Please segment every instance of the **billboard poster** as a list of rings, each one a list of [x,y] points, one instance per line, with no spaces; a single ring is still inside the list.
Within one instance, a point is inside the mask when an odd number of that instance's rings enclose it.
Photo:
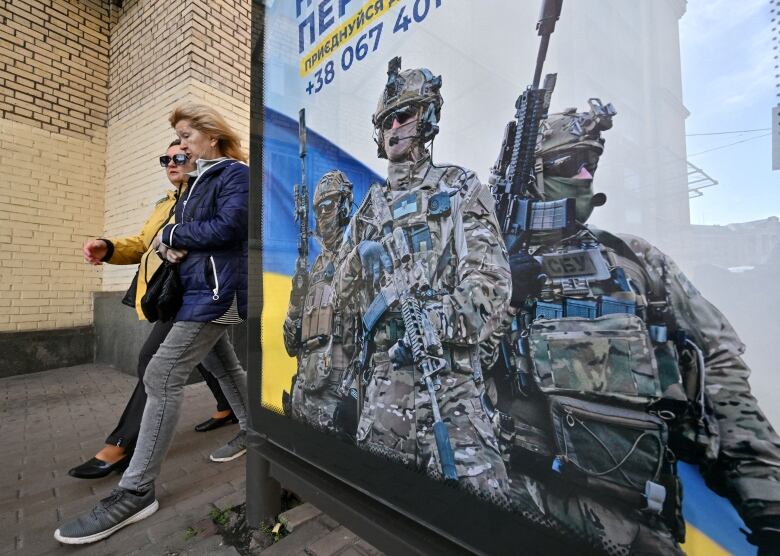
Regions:
[[[335,446],[352,445],[369,455],[377,476],[411,468],[445,489],[456,489],[515,519],[599,552],[614,554],[756,554],[756,544],[767,546],[780,516],[780,440],[772,427],[772,395],[751,395],[749,360],[743,357],[745,339],[693,281],[692,200],[713,179],[687,157],[680,36],[685,1],[564,0],[541,2],[429,0],[266,0],[263,75],[261,407],[315,430]]]

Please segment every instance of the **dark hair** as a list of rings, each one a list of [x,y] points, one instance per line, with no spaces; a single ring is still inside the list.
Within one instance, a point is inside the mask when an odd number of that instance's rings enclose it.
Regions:
[[[177,138],[171,142],[168,147],[169,148],[180,145],[181,142],[179,138]]]

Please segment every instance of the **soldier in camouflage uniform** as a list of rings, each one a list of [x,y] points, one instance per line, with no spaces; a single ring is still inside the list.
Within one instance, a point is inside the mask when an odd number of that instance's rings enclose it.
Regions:
[[[747,382],[749,370],[740,356],[745,348],[724,316],[698,292],[670,258],[642,238],[614,235],[584,225],[594,207],[605,203],[605,196],[593,193],[592,180],[604,142],[599,132],[610,127],[612,112],[595,100],[589,113],[566,112],[550,116],[543,126],[539,155],[543,170],[542,200],[573,199],[577,223],[572,229],[541,233],[527,248],[533,259],[519,255],[509,257],[513,273],[512,328],[508,360],[494,367],[496,413],[494,418],[502,446],[509,460],[513,503],[521,512],[573,536],[588,539],[594,546],[611,554],[678,553],[675,541],[685,539],[674,459],[700,464],[709,487],[732,501],[751,530],[750,540],[761,547],[762,554],[776,554],[780,508],[780,440],[758,407]]]
[[[440,93],[441,80],[426,69],[400,70],[400,59],[393,59],[388,81],[373,118],[380,157],[389,159],[387,183],[374,185],[351,221],[344,248],[348,253],[336,277],[340,302],[349,306],[366,321],[375,301],[381,294],[378,286],[393,265],[385,250],[393,230],[402,230],[421,281],[429,287],[422,298],[423,309],[441,341],[448,367],[438,373],[437,401],[451,440],[459,485],[484,498],[507,504],[507,477],[493,432],[480,402],[482,379],[476,343],[490,313],[507,310],[510,280],[506,254],[494,214],[494,202],[489,190],[472,171],[453,165],[433,165],[426,145],[437,134],[442,100]],[[365,365],[361,365],[362,399],[356,443],[361,447],[441,479],[442,472],[434,436],[431,399],[404,344],[404,325],[398,304],[391,304],[373,324],[364,324]]]
[[[288,354],[298,356],[298,371],[293,380],[290,402],[292,417],[323,431],[334,432],[339,429],[335,417],[341,398],[339,390],[349,358],[345,350],[340,315],[336,313],[333,280],[338,263],[338,255],[352,204],[352,184],[344,173],[334,170],[323,175],[316,188],[313,200],[316,225],[316,235],[322,250],[315,260],[305,281],[293,277],[293,284],[306,283],[306,291],[297,291],[294,287],[284,325],[284,343]]]

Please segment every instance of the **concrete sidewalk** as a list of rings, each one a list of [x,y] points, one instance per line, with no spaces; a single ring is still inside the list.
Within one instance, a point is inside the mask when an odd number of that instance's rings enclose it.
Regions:
[[[195,433],[193,427],[215,411],[215,402],[204,382],[186,386],[183,409],[176,435],[156,485],[160,510],[147,520],[126,527],[105,541],[81,547],[63,546],[53,539],[53,533],[60,522],[87,511],[116,486],[120,475],[115,473],[99,480],[80,480],[67,476],[68,469],[94,455],[114,427],[135,384],[135,379],[112,368],[98,365],[84,365],[0,379],[0,533],[0,555],[66,553],[98,555],[143,553],[150,554],[238,554],[234,548],[223,546],[215,528],[204,530],[203,523],[214,508],[228,508],[244,501],[245,457],[220,465],[207,460],[210,452],[230,439],[238,430],[237,424],[206,433]]]
[[[217,510],[226,510],[245,502],[245,457],[221,465],[207,460],[211,451],[228,441],[238,430],[237,424],[206,433],[195,433],[193,427],[213,413],[216,403],[204,382],[186,386],[181,420],[155,489],[161,508],[150,518],[124,528],[107,539],[91,545],[76,546],[60,545],[52,536],[59,523],[89,510],[116,486],[120,476],[115,473],[98,480],[79,480],[66,475],[69,468],[92,457],[113,429],[136,382],[133,377],[103,365],[84,365],[0,379],[0,555],[74,554],[99,556],[137,554],[174,556],[183,555],[239,555],[237,548],[225,545],[211,516]],[[278,517],[289,534],[268,548],[242,546],[241,554],[324,556],[377,556],[380,552],[310,504],[302,504]]]

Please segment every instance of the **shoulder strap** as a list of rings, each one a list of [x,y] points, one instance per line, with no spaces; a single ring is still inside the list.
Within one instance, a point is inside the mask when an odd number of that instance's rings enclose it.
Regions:
[[[633,262],[639,268],[646,278],[648,287],[647,296],[650,301],[657,302],[667,302],[667,293],[662,280],[652,276],[648,270],[647,263],[641,259],[633,249],[621,238],[609,232],[593,227],[588,227],[599,242],[612,249],[619,255]]]

